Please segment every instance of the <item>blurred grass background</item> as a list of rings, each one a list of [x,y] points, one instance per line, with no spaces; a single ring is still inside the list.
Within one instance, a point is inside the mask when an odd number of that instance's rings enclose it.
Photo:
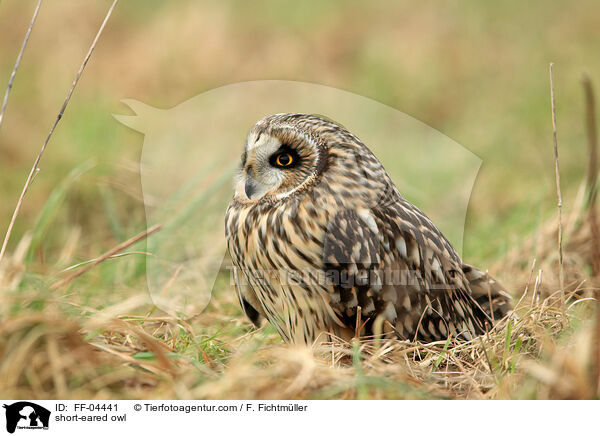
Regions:
[[[600,7],[594,0],[571,3],[545,1],[488,3],[474,2],[369,2],[328,0],[308,2],[241,1],[195,2],[128,1],[119,3],[45,157],[16,228],[13,245],[23,231],[31,227],[50,192],[72,168],[93,157],[98,164],[72,186],[52,232],[43,243],[49,246],[65,238],[61,230],[80,225],[85,235],[83,258],[117,236],[106,212],[106,197],[116,202],[114,215],[129,234],[144,222],[138,178],[132,172],[144,138],[116,122],[110,114],[126,111],[119,101],[123,98],[135,98],[159,107],[171,107],[200,92],[229,83],[248,80],[279,79],[315,82],[364,95],[399,109],[441,131],[482,158],[483,165],[472,196],[465,235],[465,259],[474,263],[493,261],[554,210],[553,164],[547,64],[555,61],[561,167],[567,209],[584,168],[585,146],[580,75],[585,70],[594,78],[600,77],[598,18]],[[0,222],[7,223],[27,171],[51,123],[109,2],[65,0],[44,4],[19,72],[0,135]],[[0,4],[0,78],[6,83],[35,2],[7,0]]]
[[[44,292],[44,273],[94,257],[146,226],[138,169],[143,137],[114,120],[112,113],[129,113],[119,100],[130,97],[161,108],[169,108],[199,93],[226,84],[250,80],[277,79],[313,82],[347,90],[380,101],[427,123],[481,157],[483,164],[472,194],[465,231],[464,261],[486,267],[501,258],[556,211],[548,71],[548,62],[554,62],[563,200],[566,211],[572,205],[587,163],[581,73],[588,72],[597,85],[600,81],[599,33],[600,3],[590,0],[567,3],[559,1],[452,2],[322,1],[284,2],[128,0],[119,3],[43,159],[40,172],[26,198],[9,247],[10,253],[26,230],[37,229],[37,242],[28,257],[26,287]],[[109,4],[106,0],[45,1],[19,71],[0,133],[0,232],[3,236],[25,178]],[[99,309],[122,300],[129,290],[143,285],[143,257],[130,256],[104,263],[77,283],[78,303]],[[0,84],[7,82],[34,7],[35,1],[1,0],[0,5]],[[224,277],[218,286],[228,298],[213,303],[215,314],[201,325],[215,333],[229,328],[229,337],[239,336],[247,327],[241,320],[231,325],[226,310],[240,312]],[[223,351],[209,338],[202,349],[217,361]],[[501,280],[510,283],[514,278],[494,270]]]

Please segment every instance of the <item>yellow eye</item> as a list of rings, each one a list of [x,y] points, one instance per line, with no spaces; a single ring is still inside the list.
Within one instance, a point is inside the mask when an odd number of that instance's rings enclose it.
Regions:
[[[277,155],[277,156],[275,161],[277,165],[278,166],[283,167],[287,167],[291,165],[293,163],[294,159],[292,155],[288,153],[284,153]]]

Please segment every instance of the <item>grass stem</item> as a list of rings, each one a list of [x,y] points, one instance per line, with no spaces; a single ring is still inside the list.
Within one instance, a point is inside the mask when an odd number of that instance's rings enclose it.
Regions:
[[[24,52],[29,40],[31,33],[36,21],[39,10],[41,6],[43,0],[39,0],[35,9],[29,26],[17,57],[15,64],[11,73],[5,93],[0,111],[0,127],[2,123],[7,105],[9,96],[13,86],[14,80],[22,58]]]
[[[562,320],[564,324],[567,321],[566,314],[566,307],[564,283],[563,250],[562,219],[562,199],[560,183],[559,160],[558,148],[557,131],[556,114],[554,88],[553,77],[553,63],[549,63],[549,69],[551,104],[553,135],[554,154],[555,166],[555,174],[557,197],[558,219],[558,245],[559,267],[559,280],[561,291],[561,302]]]

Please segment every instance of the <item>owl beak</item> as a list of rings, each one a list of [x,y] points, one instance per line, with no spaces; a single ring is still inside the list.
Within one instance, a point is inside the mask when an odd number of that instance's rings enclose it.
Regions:
[[[255,181],[251,178],[250,174],[247,174],[247,175],[244,188],[246,195],[248,199],[251,199],[252,195],[256,192],[257,185]]]

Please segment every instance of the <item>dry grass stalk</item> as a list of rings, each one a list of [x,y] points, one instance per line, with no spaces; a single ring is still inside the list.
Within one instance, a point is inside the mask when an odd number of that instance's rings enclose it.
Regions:
[[[26,194],[35,176],[39,170],[38,166],[46,148],[58,124],[62,118],[74,91],[85,68],[110,17],[118,1],[114,0],[105,17],[80,67],[55,120],[49,132],[46,137],[30,171],[18,200],[5,235],[0,251],[0,264],[1,264],[9,241],[12,230]]]
[[[107,320],[102,323],[81,323],[66,319],[61,313],[50,310],[42,313],[30,313],[5,319],[0,327],[0,348],[3,358],[0,362],[0,395],[4,398],[58,398],[69,399],[80,398],[103,399],[149,397],[162,394],[156,389],[161,383],[167,390],[166,396],[173,394],[169,385],[165,380],[170,380],[179,369],[189,367],[185,361],[171,361],[164,350],[169,351],[163,342],[137,326],[137,322],[128,322],[117,319]],[[153,352],[157,360],[139,360],[134,357],[137,352]],[[98,333],[94,339],[86,340],[82,332],[89,332],[91,327]],[[153,327],[156,323],[148,322],[144,327]],[[171,321],[160,322],[163,327]]]
[[[50,288],[51,290],[55,290],[69,283],[76,278],[82,275],[104,261],[130,246],[149,236],[162,228],[162,225],[158,224],[117,245],[102,255],[75,272],[55,283]]]
[[[582,81],[584,90],[586,111],[586,126],[588,141],[588,147],[589,157],[587,178],[588,200],[588,218],[592,240],[592,253],[591,258],[593,286],[597,288],[595,289],[596,307],[596,325],[593,337],[593,378],[596,389],[600,391],[600,291],[597,287],[598,285],[597,280],[600,275],[600,231],[598,221],[596,205],[598,162],[598,149],[594,92],[590,78],[584,74]]]
[[[0,110],[0,125],[1,127],[7,105],[9,96],[12,89],[13,83],[22,58],[24,52],[29,40],[29,38],[37,18],[37,16],[43,0],[39,0],[35,9],[29,26],[17,57],[15,64],[11,73],[4,97],[1,109]]]
[[[558,244],[559,266],[559,277],[560,287],[562,292],[561,296],[562,300],[562,306],[564,322],[566,322],[566,305],[564,283],[563,249],[562,218],[562,198],[560,184],[559,159],[558,151],[557,130],[554,89],[553,76],[553,63],[550,63],[549,68],[551,102],[553,136],[555,167],[555,175],[557,195],[558,221]]]

